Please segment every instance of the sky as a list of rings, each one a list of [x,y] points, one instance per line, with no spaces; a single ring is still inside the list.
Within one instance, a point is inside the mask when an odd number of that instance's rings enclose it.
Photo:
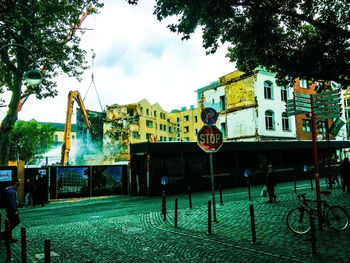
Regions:
[[[65,122],[68,92],[72,90],[78,90],[84,100],[85,109],[96,111],[102,111],[107,105],[136,103],[145,98],[152,104],[159,103],[164,110],[169,111],[197,104],[196,90],[215,81],[220,77],[235,70],[235,65],[226,58],[227,47],[220,47],[216,54],[206,55],[203,47],[200,28],[194,33],[189,41],[182,41],[180,35],[172,32],[165,26],[175,18],[159,22],[153,14],[154,1],[148,0],[140,0],[138,6],[129,6],[125,0],[110,0],[104,2],[105,4],[100,13],[88,16],[80,27],[87,29],[81,37],[81,47],[87,51],[87,55],[91,68],[86,71],[80,83],[76,79],[64,76],[57,79],[58,96],[41,100],[41,101],[32,96],[27,100],[18,116],[20,120],[28,121],[32,119],[41,122]],[[7,108],[0,108],[0,121],[4,118]],[[76,114],[74,110],[72,122],[75,123]],[[92,61],[92,50],[97,55]],[[94,77],[94,82],[92,82],[92,72]]]

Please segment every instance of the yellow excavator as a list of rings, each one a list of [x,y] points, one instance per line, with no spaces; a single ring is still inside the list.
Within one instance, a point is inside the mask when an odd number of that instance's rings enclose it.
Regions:
[[[70,91],[68,97],[68,101],[67,108],[65,125],[64,132],[64,136],[62,145],[61,156],[61,165],[66,166],[70,149],[71,149],[71,121],[73,109],[74,100],[76,100],[80,108],[83,117],[87,127],[90,133],[92,134],[92,128],[90,123],[88,119],[87,113],[82,100],[79,92],[77,91]]]

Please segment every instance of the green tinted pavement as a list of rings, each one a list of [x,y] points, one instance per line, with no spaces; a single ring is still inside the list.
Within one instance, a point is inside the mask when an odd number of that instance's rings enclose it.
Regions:
[[[56,201],[42,207],[20,209],[21,225],[14,230],[14,237],[20,239],[20,227],[26,227],[27,237],[27,262],[43,262],[44,240],[51,239],[51,262],[84,262],[91,261],[96,263],[111,262],[350,262],[350,230],[336,232],[325,227],[322,231],[316,230],[316,238],[317,256],[312,255],[310,234],[299,236],[292,233],[286,226],[285,219],[289,210],[298,204],[293,183],[281,183],[276,187],[277,203],[269,204],[266,198],[259,197],[262,186],[252,186],[252,202],[248,201],[247,188],[223,189],[223,205],[221,205],[218,191],[216,197],[216,210],[218,223],[212,222],[212,234],[208,235],[207,220],[207,201],[211,199],[211,192],[192,193],[193,208],[189,209],[188,194],[167,196],[167,218],[165,222],[161,213],[161,197],[127,196],[117,196],[86,199],[77,199]],[[350,213],[350,194],[343,193],[339,187],[335,187],[327,201],[343,206]],[[315,198],[315,190],[311,192],[309,181],[298,181],[297,193],[306,192],[309,198]],[[254,208],[256,231],[256,242],[252,244],[251,225],[249,207],[251,203]],[[11,247],[13,262],[21,262],[21,249],[20,240]],[[179,201],[178,228],[174,228],[174,201],[177,196]],[[2,241],[0,251],[0,261],[5,261],[6,257],[5,245]],[[4,219],[4,210],[0,211]]]

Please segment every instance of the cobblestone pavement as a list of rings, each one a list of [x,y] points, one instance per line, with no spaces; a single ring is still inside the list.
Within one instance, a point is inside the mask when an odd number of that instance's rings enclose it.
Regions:
[[[20,209],[21,225],[14,230],[14,237],[20,239],[20,227],[26,227],[27,237],[27,262],[43,262],[44,240],[49,239],[51,243],[51,262],[65,262],[83,263],[90,261],[95,263],[114,262],[350,262],[350,229],[340,232],[336,232],[325,227],[322,231],[316,230],[317,256],[312,255],[310,234],[300,236],[292,233],[286,226],[286,214],[298,204],[292,183],[282,183],[275,189],[278,196],[277,203],[269,204],[266,198],[259,197],[261,186],[252,187],[252,201],[248,201],[247,188],[224,189],[222,206],[217,192],[216,199],[217,222],[212,222],[212,234],[207,234],[207,201],[211,199],[211,192],[192,193],[193,209],[189,208],[188,195],[167,196],[167,218],[165,222],[161,210],[161,197],[129,196],[116,196],[85,199],[60,200],[41,207]],[[350,213],[350,194],[343,193],[337,186],[327,200],[331,203],[343,206]],[[308,197],[315,199],[315,191],[311,191],[309,183],[301,180],[298,184],[297,193],[306,192]],[[20,240],[11,246],[12,262],[21,262],[21,249]],[[249,204],[254,206],[256,233],[256,242],[252,244]],[[174,202],[176,196],[179,200],[178,227],[174,228]],[[1,242],[0,262],[6,261],[5,243]],[[5,211],[1,210],[2,219]]]

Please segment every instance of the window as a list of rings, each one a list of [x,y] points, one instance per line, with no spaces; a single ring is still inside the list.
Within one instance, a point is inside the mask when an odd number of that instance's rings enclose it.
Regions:
[[[152,128],[153,126],[153,122],[149,120],[146,120],[146,127]]]
[[[346,99],[346,106],[349,106],[350,108],[350,99]]]
[[[298,80],[300,81],[300,88],[307,89],[308,89],[308,84],[307,80],[303,79]]]
[[[194,116],[195,123],[199,122],[198,121],[198,116]]]
[[[226,137],[227,135],[226,123],[221,123],[221,129],[220,129],[223,134],[223,137]]]
[[[176,122],[179,123],[180,121],[180,117],[176,117]]]
[[[146,140],[150,141],[152,136],[152,134],[148,133],[146,133]]]
[[[157,113],[158,112],[154,111],[154,117],[157,117]]]
[[[149,109],[147,107],[146,111],[146,115],[149,116]]]
[[[189,132],[189,126],[185,126],[184,128],[184,132],[187,133]]]
[[[320,121],[319,124],[319,132],[322,134],[326,135],[327,128],[326,127],[326,122],[322,121]]]
[[[184,122],[189,121],[189,115],[185,115],[184,118]]]
[[[197,136],[198,132],[198,129],[195,129],[195,133]]]
[[[311,121],[306,119],[303,119],[302,122],[302,131],[306,133],[306,132],[310,132],[311,130]]]
[[[223,111],[226,109],[225,104],[225,96],[223,95],[224,96],[220,96],[220,110]]]
[[[269,110],[265,112],[265,125],[267,130],[274,130],[274,113],[271,111]]]
[[[350,111],[346,111],[346,117],[347,119],[350,118]]]
[[[132,134],[132,138],[137,139],[141,138],[140,137],[139,133],[137,131],[133,131]]]
[[[288,98],[287,97],[287,88],[284,86],[282,86],[281,89],[281,101],[286,102]]]
[[[273,90],[272,83],[268,81],[265,81],[264,84],[264,98],[267,99],[273,99]]]
[[[289,119],[286,112],[285,111],[282,115],[282,127],[283,131],[290,131]]]

